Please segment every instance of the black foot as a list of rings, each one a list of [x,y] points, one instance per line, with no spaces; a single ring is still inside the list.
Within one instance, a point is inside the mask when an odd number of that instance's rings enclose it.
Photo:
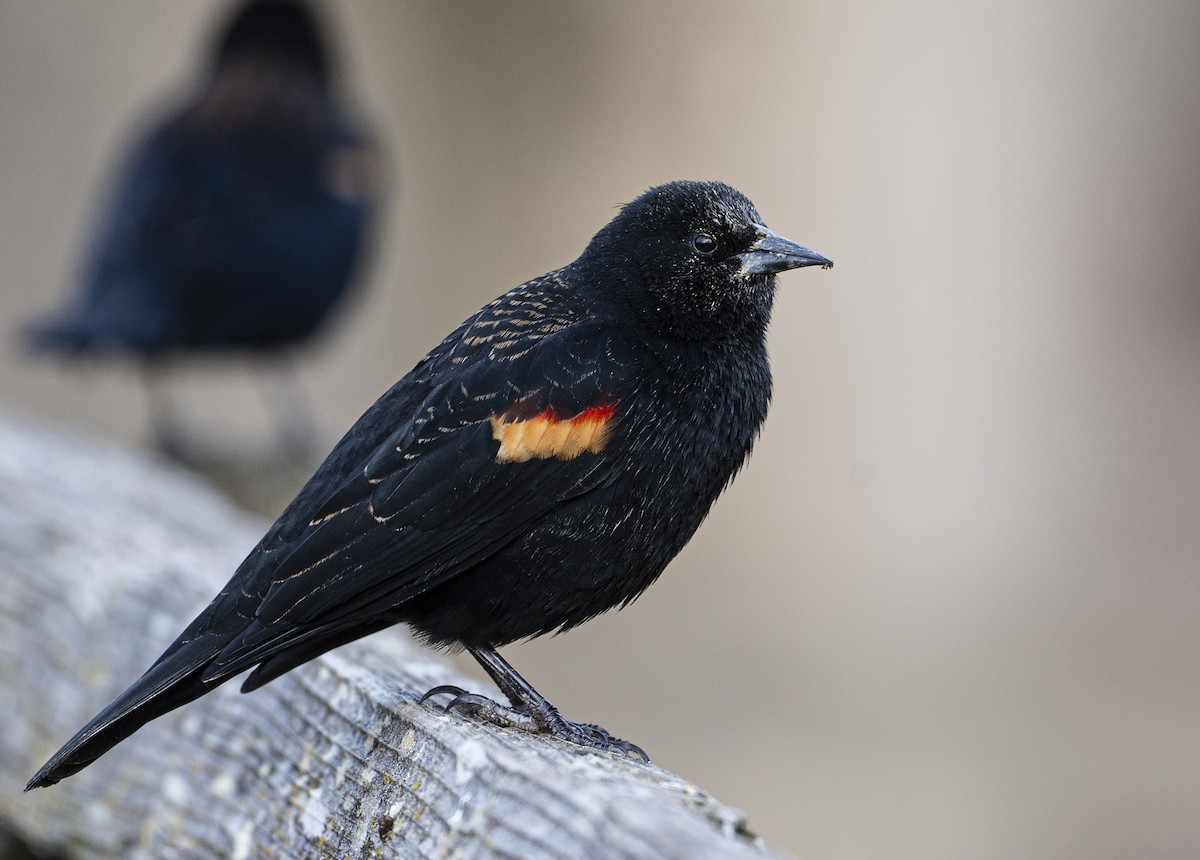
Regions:
[[[592,749],[639,758],[646,762],[650,761],[648,756],[639,746],[614,736],[597,724],[575,723],[565,719],[558,710],[529,686],[493,651],[470,649],[498,683],[514,705],[508,708],[484,696],[471,693],[451,684],[433,688],[420,699],[422,703],[435,696],[445,694],[453,696],[443,709],[477,720],[505,728],[515,729],[537,734],[549,734],[561,740]]]
[[[598,725],[586,723],[577,723],[566,720],[554,707],[534,713],[528,713],[502,705],[484,696],[470,693],[457,687],[447,685],[431,689],[420,699],[422,703],[434,696],[448,694],[454,697],[444,706],[444,710],[496,726],[539,734],[549,734],[561,740],[596,750],[638,757],[647,762],[651,761],[644,750],[635,744],[616,737]]]

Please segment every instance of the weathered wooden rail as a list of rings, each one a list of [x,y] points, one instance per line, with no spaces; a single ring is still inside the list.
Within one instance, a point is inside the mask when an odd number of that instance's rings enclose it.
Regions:
[[[25,780],[72,732],[142,671],[225,580],[266,525],[236,508],[195,478],[141,454],[0,413],[0,693],[5,723],[0,735],[0,827],[35,847],[68,858],[376,858],[403,857],[507,858],[764,857],[741,815],[670,772],[621,757],[586,752],[540,737],[481,726],[415,701],[421,692],[443,682],[481,688],[484,682],[459,678],[447,663],[392,630],[337,650],[245,697],[231,684],[143,729],[90,768],[50,789],[21,793]]]

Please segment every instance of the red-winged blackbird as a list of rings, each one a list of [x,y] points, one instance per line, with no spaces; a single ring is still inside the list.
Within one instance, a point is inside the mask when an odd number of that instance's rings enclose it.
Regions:
[[[145,358],[148,370],[158,368],[167,354],[231,349],[276,350],[306,340],[318,330],[349,289],[366,240],[374,205],[373,147],[352,124],[334,86],[329,55],[313,9],[294,0],[252,0],[238,9],[215,42],[213,65],[189,101],[156,126],[137,146],[101,212],[81,294],[74,307],[27,332],[32,346],[78,354],[125,350]],[[160,441],[169,443],[173,428],[159,423]]]
[[[595,726],[568,722],[494,651],[499,645],[571,627],[641,594],[685,543],[748,456],[766,414],[772,386],[764,341],[779,271],[832,262],[767,229],[752,204],[735,189],[721,183],[677,182],[653,188],[621,210],[574,262],[506,293],[474,314],[376,402],[353,426],[212,603],[141,678],[78,733],[34,777],[28,787],[49,785],[77,771],[142,725],[253,666],[242,691],[252,690],[329,649],[399,622],[408,624],[432,645],[466,647],[496,681],[511,709],[452,687],[452,708],[495,722],[550,733],[589,747],[641,752]]]

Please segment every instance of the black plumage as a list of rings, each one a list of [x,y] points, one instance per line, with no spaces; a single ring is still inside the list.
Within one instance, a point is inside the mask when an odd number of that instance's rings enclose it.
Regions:
[[[118,176],[97,220],[80,295],[62,314],[28,329],[33,347],[75,353],[128,351],[154,362],[169,354],[219,350],[273,351],[302,342],[318,331],[349,290],[364,250],[377,195],[374,146],[349,115],[336,90],[328,48],[312,8],[295,0],[252,0],[237,11],[215,41],[212,65],[188,100],[152,128],[138,144]]]
[[[591,747],[637,750],[594,726],[569,723],[493,651],[515,640],[569,628],[633,599],[651,583],[696,530],[713,502],[747,458],[767,411],[772,383],[764,344],[778,271],[830,261],[766,229],[750,201],[721,183],[677,182],[652,189],[622,209],[574,263],[515,288],[475,313],[361,416],[219,594],[144,676],[75,736],[29,783],[45,786],[80,769],[150,719],[253,667],[242,689],[253,689],[326,650],[397,622],[407,623],[432,645],[468,647],[510,699],[511,709],[453,688],[451,707],[498,722],[552,733]]]

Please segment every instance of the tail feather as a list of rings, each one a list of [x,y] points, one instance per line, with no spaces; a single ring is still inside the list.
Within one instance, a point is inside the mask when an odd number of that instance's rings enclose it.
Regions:
[[[25,348],[31,353],[54,352],[78,353],[86,351],[94,345],[95,335],[75,320],[55,320],[35,323],[26,325],[21,332]]]
[[[75,734],[30,780],[25,790],[52,785],[84,768],[147,723],[205,694],[228,678],[206,681],[200,676],[215,653],[211,643],[197,640],[167,656],[153,666],[139,679]]]
[[[330,626],[315,628],[305,637],[296,637],[284,647],[276,647],[271,653],[256,658],[257,665],[241,685],[241,692],[246,693],[257,689],[297,667],[330,650],[391,626],[397,623],[397,618],[385,616],[372,622],[364,622],[344,627]],[[221,677],[230,677],[228,672]]]

